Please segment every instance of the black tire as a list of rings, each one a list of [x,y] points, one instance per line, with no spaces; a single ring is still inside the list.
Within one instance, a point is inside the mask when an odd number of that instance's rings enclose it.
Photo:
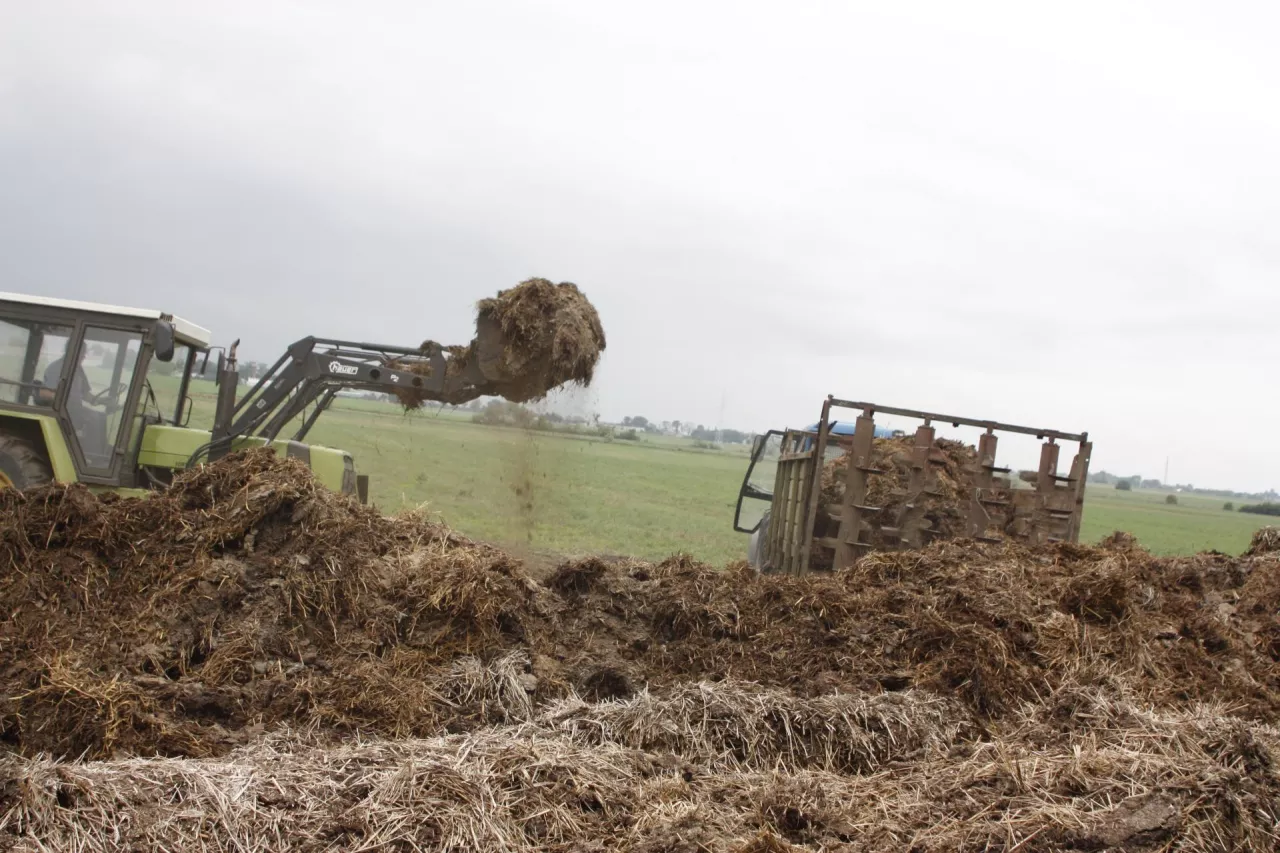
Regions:
[[[49,484],[53,482],[52,470],[46,457],[30,441],[11,435],[0,433],[0,489],[12,486],[20,490],[30,489]]]
[[[758,573],[766,573],[764,566],[765,559],[764,548],[767,540],[771,514],[771,510],[765,510],[757,526],[750,536],[748,546],[748,561],[751,567]]]

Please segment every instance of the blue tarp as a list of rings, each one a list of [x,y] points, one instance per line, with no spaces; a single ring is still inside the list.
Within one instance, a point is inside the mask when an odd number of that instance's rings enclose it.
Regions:
[[[840,435],[853,435],[856,427],[856,423],[847,421],[835,421],[831,427],[830,433]],[[880,438],[887,438],[892,437],[893,433],[892,429],[886,427],[875,426],[874,436]],[[819,424],[815,423],[806,427],[806,431],[817,431]]]

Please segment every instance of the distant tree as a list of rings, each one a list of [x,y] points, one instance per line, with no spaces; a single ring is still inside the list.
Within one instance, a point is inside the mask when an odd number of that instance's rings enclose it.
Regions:
[[[1147,489],[1158,489],[1162,488],[1162,484],[1160,480],[1156,479],[1145,479],[1140,481],[1140,488]]]
[[[622,426],[632,427],[639,429],[647,429],[649,425],[648,419],[642,416],[628,416],[623,419]]]
[[[238,371],[241,377],[246,379],[261,378],[266,375],[269,367],[266,363],[255,361],[241,361],[238,365]]]
[[[1223,509],[1228,512],[1234,511],[1234,503],[1229,501],[1224,504]]]
[[[1132,491],[1132,484],[1130,480],[1124,479],[1126,480],[1119,480],[1115,483],[1115,487],[1117,490],[1128,491]]]
[[[1165,499],[1165,503],[1169,505],[1174,505],[1178,504],[1178,500],[1176,494],[1168,494]]]
[[[535,427],[540,419],[533,412],[518,404],[504,400],[494,399],[489,401],[481,411],[473,416],[473,422],[490,425],[511,426],[526,428]]]
[[[1240,507],[1239,512],[1272,516],[1280,516],[1280,503],[1265,502],[1260,504],[1244,505]]]

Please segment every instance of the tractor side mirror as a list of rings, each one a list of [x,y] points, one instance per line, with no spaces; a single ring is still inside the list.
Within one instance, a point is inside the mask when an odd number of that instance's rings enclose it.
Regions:
[[[160,319],[155,322],[153,333],[155,357],[160,361],[167,363],[172,361],[175,351],[174,332],[172,324],[166,320]]]

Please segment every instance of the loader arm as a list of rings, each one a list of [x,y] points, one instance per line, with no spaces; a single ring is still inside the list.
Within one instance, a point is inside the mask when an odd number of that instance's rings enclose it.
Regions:
[[[215,422],[228,424],[224,429],[215,429],[209,457],[217,458],[235,437],[254,435],[273,441],[285,426],[313,406],[313,410],[304,418],[292,439],[301,441],[340,389],[359,389],[386,393],[409,389],[422,398],[453,404],[462,403],[493,392],[474,358],[459,366],[453,363],[455,356],[440,345],[429,341],[415,348],[307,337],[295,342],[267,372],[256,387],[237,402],[224,418],[215,417]],[[238,382],[234,354],[219,370],[219,382]]]

